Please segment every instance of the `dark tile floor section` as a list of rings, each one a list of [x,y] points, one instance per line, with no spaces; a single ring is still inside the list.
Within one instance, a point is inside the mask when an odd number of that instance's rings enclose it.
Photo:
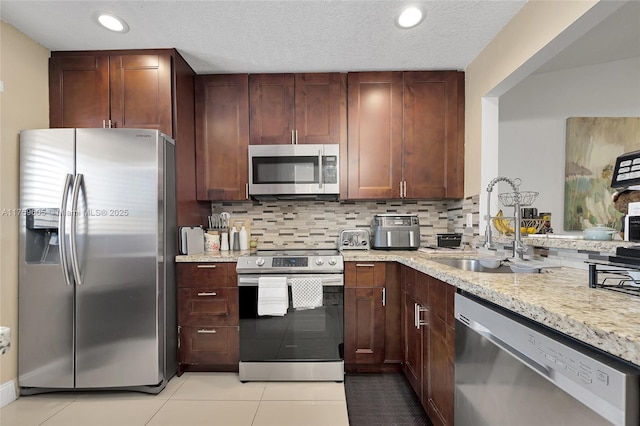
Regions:
[[[374,425],[387,426],[432,426],[419,400],[413,391],[403,374],[388,373],[390,374],[347,374],[345,378],[345,388],[347,407],[350,426],[370,426]]]

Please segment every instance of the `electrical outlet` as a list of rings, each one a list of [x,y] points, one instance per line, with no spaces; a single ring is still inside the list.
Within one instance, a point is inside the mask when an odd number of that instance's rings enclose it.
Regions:
[[[472,213],[467,213],[466,218],[466,226],[470,228],[473,227],[473,217]]]

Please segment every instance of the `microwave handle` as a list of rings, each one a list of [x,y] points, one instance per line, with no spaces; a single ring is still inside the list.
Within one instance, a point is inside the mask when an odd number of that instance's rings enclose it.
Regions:
[[[322,150],[319,150],[318,152],[319,176],[319,188],[322,189],[323,185],[323,180],[324,182],[323,175],[323,165],[322,163],[323,157],[322,153],[323,154]]]

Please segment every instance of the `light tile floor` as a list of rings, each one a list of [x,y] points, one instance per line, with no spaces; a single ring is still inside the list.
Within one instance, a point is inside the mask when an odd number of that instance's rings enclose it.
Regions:
[[[22,397],[0,409],[0,426],[139,426],[145,425],[179,426],[214,425],[233,426],[349,426],[344,387],[342,383],[326,382],[258,382],[240,383],[237,373],[186,373],[179,377],[172,378],[163,391],[157,396],[134,392],[62,392]]]

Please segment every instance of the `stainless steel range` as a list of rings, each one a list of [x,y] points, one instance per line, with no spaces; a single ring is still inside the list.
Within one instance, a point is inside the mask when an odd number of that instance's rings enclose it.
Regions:
[[[241,256],[237,262],[240,314],[240,354],[239,373],[241,381],[344,381],[343,325],[344,275],[344,264],[342,254],[336,250],[263,250]]]

